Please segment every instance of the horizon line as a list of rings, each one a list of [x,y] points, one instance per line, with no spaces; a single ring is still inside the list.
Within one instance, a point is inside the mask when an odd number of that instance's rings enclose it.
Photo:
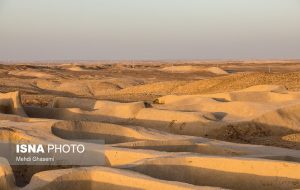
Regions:
[[[37,63],[43,63],[48,62],[52,63],[67,62],[176,62],[217,62],[253,62],[279,62],[277,61],[284,62],[294,62],[300,61],[300,58],[292,58],[290,59],[90,59],[92,60],[86,59],[88,60],[82,59],[65,59],[45,60],[0,60],[0,64],[5,63],[22,63],[26,62]]]

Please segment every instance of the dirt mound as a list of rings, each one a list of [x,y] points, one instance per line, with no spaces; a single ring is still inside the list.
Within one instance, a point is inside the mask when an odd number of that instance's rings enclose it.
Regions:
[[[12,143],[16,143],[25,142],[23,143],[30,142],[32,139],[33,138],[25,134],[20,131],[15,130],[8,127],[0,127],[0,135],[1,143],[6,142]]]
[[[257,158],[263,158],[275,160],[289,161],[300,162],[300,156],[299,151],[282,148],[273,147],[269,146],[262,146],[246,144],[240,144],[214,140],[209,140],[208,138],[198,137],[194,137],[186,136],[182,139],[182,135],[175,135],[171,138],[162,138],[154,140],[150,140],[130,142],[121,143],[113,145],[115,147],[127,148],[136,149],[141,149],[161,151],[172,152],[185,152],[198,153],[207,155],[232,156],[237,156]]]
[[[95,80],[82,80],[78,81],[70,80],[63,80],[56,82],[57,81],[48,82],[50,81],[45,81],[39,80],[41,81],[37,81],[37,87],[38,87],[45,90],[59,92],[71,95],[86,96],[92,97],[107,93],[111,93],[113,92],[121,89],[121,87],[117,84]]]
[[[26,70],[24,70],[19,71],[11,71],[7,73],[10,75],[25,77],[41,78],[48,79],[55,78],[55,75],[50,74],[43,72],[36,71]]]
[[[165,67],[159,70],[166,72],[183,73],[202,72],[206,72],[218,75],[224,75],[229,73],[220,68],[216,67],[208,67],[208,68],[201,66],[193,66],[189,65],[187,66],[175,66]]]
[[[169,66],[171,67],[166,67],[161,69],[161,71],[170,72],[184,73],[185,72],[196,72],[203,71],[203,67],[199,66]]]
[[[13,114],[22,116],[26,117],[26,114],[21,103],[20,97],[20,93],[18,92],[12,92],[10,93],[0,93],[0,112],[2,113],[9,114]]]
[[[283,140],[291,142],[295,142],[300,143],[300,133],[295,133],[297,134],[290,134],[282,137]]]
[[[250,119],[263,113],[275,107],[273,106],[260,103],[252,102],[234,101],[230,101],[225,98],[220,98],[220,96],[214,97],[214,95],[207,95],[207,97],[199,95],[185,95],[181,96],[169,95],[170,96],[165,96],[157,99],[156,102],[159,103],[153,106],[159,109],[163,109],[183,111],[205,112],[209,112],[215,115],[219,119],[225,121],[240,120],[246,118]]]
[[[260,189],[291,189],[300,188],[299,179],[300,181],[300,173],[293,169],[300,168],[300,164],[290,162],[274,161],[270,162],[263,159],[222,158],[220,157],[194,156],[185,155],[187,156],[169,157],[148,159],[124,167],[124,168],[139,172],[157,178],[167,180],[184,182],[196,185],[205,186],[209,186],[211,185],[225,188],[236,189],[251,189],[255,188]],[[176,171],[181,171],[179,176]],[[256,168],[264,168],[261,170]]]
[[[214,144],[207,142],[202,142],[206,140],[199,139],[199,140],[195,138],[193,139],[183,140],[185,139],[175,140],[175,138],[174,138],[170,140],[163,139],[165,140],[145,141],[130,142],[117,144],[114,146],[124,148],[141,149],[145,149],[162,151],[173,152],[190,152],[211,155],[220,155],[229,156],[242,155],[246,155],[249,153],[230,147],[225,147],[219,146],[216,144],[218,143]]]
[[[54,108],[79,108],[85,110],[91,110],[94,108],[96,101],[96,100],[91,99],[77,98],[59,97],[55,97],[53,101],[51,107]]]
[[[125,126],[107,123],[94,122],[78,121],[63,121],[55,123],[52,127],[52,133],[55,135],[65,139],[100,139],[104,140],[106,144],[112,144],[116,143],[137,141],[146,140],[171,139],[175,138],[174,136],[164,132],[147,129],[137,126]],[[182,139],[185,137],[179,137]]]
[[[215,74],[219,75],[223,75],[230,74],[228,72],[218,67],[210,67],[206,69],[205,70],[205,71]]]
[[[169,182],[152,178],[133,172],[116,169],[100,167],[91,167],[89,168],[84,168],[61,170],[47,171],[39,173],[33,176],[31,183],[23,189],[26,190],[49,189],[63,190],[66,189],[83,190],[81,189],[95,190],[117,190],[140,189],[142,186],[144,190],[145,189],[153,190],[162,188],[168,190],[187,190],[196,189],[211,190],[216,189],[211,187],[199,187],[183,183],[175,182]],[[124,184],[119,182],[124,181]],[[76,185],[74,186],[75,181],[76,181]]]
[[[130,121],[136,115],[139,110],[145,108],[144,102],[124,103],[113,102],[105,101],[96,101],[93,110],[85,110],[78,108],[42,108],[30,106],[25,107],[26,112],[30,117],[45,118],[51,119],[74,120],[88,121],[107,122],[117,123]],[[73,104],[72,107],[77,105]],[[84,108],[89,108],[88,106]]]
[[[267,126],[270,126],[270,128],[274,129],[277,127],[280,132],[280,128],[286,129],[290,129],[292,131],[300,131],[299,124],[300,126],[300,103],[295,103],[297,104],[288,105],[266,113],[260,116],[253,120],[255,122],[260,123]],[[274,133],[276,133],[276,130],[273,130]]]
[[[3,190],[11,190],[15,188],[15,183],[13,173],[11,168],[7,160],[1,157],[0,158],[0,189]]]
[[[143,109],[139,111],[135,118],[136,119],[131,120],[131,123],[138,125],[147,127],[151,127],[155,129],[169,132],[177,134],[188,135],[203,136],[208,133],[212,130],[219,127],[216,125],[210,125],[218,120],[214,115],[209,113],[191,112],[172,111],[168,110],[162,110],[149,108],[147,109]]]
[[[91,69],[86,69],[79,66],[74,66],[70,65],[72,66],[66,68],[67,70],[74,71],[84,72],[89,71],[96,71]]]
[[[171,93],[176,89],[181,86],[186,84],[189,82],[181,81],[169,81],[167,82],[161,82],[148,84],[130,87],[123,89],[117,92],[119,94],[158,94],[158,95]]]
[[[122,89],[118,84],[116,84],[109,82],[103,82],[99,83],[94,83],[90,84],[90,87],[94,96],[98,96],[103,95],[110,94]]]

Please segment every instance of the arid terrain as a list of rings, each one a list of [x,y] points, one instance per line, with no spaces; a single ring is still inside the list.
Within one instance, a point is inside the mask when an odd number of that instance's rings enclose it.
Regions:
[[[97,62],[31,63],[0,63],[0,141],[14,143],[25,142],[30,143],[69,142],[73,139],[97,139],[104,140],[105,166],[18,166],[10,165],[7,159],[0,156],[0,190],[114,190],[171,189],[233,189],[242,190],[265,189],[269,190],[282,189],[300,189],[300,61],[185,61]]]

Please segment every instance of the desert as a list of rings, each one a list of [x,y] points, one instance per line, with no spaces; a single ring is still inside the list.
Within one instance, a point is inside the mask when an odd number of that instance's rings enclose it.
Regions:
[[[179,189],[233,189],[242,190],[263,189],[267,190],[282,189],[300,189],[300,60],[282,60],[248,61],[104,61],[20,62],[0,62],[0,142],[16,144],[23,143],[31,144],[68,143],[77,142],[86,143],[85,140],[100,140],[104,142],[103,147],[104,164],[100,165],[72,165],[68,166],[52,165],[13,165],[2,150],[0,157],[0,190],[62,190],[71,189],[102,190]],[[89,153],[95,155],[99,153],[96,144],[90,143]]]

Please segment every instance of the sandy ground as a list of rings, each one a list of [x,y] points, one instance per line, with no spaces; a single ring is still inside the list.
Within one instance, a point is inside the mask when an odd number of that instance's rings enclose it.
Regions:
[[[15,143],[25,140],[30,143],[69,142],[73,139],[99,139],[105,142],[105,164],[101,166],[76,166],[71,167],[51,166],[11,166],[1,152],[0,158],[0,189],[44,190],[77,189],[108,190],[115,189],[224,189],[300,189],[300,61],[263,61],[200,62],[196,61],[182,62],[149,62],[104,62],[26,63],[9,65],[5,64],[0,65],[0,141]]]

